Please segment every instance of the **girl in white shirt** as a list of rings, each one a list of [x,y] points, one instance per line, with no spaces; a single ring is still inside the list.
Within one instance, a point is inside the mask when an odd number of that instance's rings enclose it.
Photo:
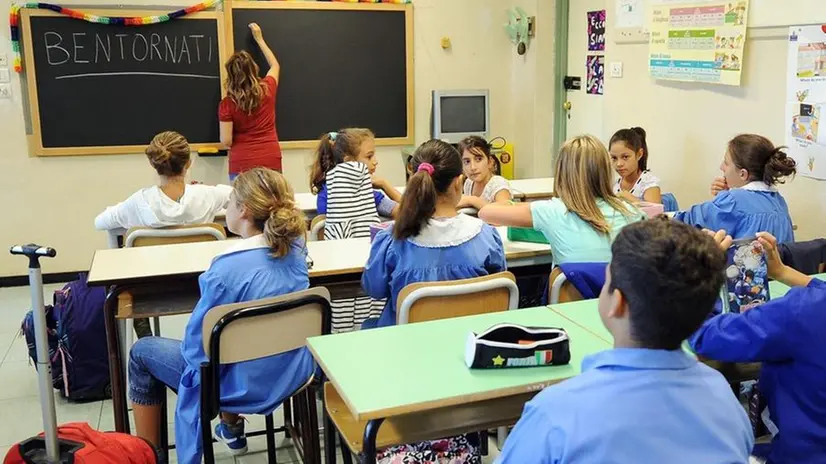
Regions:
[[[463,196],[458,205],[459,209],[470,207],[478,210],[490,203],[497,203],[506,204],[511,201],[512,195],[509,183],[505,178],[496,174],[497,160],[491,152],[491,146],[485,139],[479,136],[469,136],[462,140],[458,147],[462,157],[463,173],[466,178],[463,185]]]
[[[203,185],[189,185],[186,181],[186,174],[191,165],[190,147],[186,139],[178,132],[166,131],[155,136],[145,152],[150,163],[159,175],[159,185],[139,190],[124,201],[109,207],[95,218],[95,226],[97,230],[126,229],[133,227],[148,227],[157,228],[181,225],[207,223],[213,221],[217,213],[226,209],[232,187],[224,185],[211,186]]]
[[[648,150],[646,139],[646,132],[641,127],[635,127],[628,129],[622,129],[616,132],[610,140],[609,147],[611,159],[615,170],[620,176],[614,185],[614,193],[627,200],[636,203],[643,201],[651,203],[662,203],[660,184],[660,179],[647,170]]]

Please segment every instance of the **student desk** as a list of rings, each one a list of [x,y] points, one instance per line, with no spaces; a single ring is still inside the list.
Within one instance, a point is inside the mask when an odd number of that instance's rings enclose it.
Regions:
[[[218,241],[147,247],[108,249],[95,251],[88,278],[89,286],[111,286],[104,308],[116,430],[128,433],[123,362],[119,345],[120,335],[116,318],[143,318],[190,313],[199,296],[198,276],[206,270],[215,256],[234,245],[234,240]],[[308,254],[314,262],[309,274],[311,286],[326,286],[335,298],[344,298],[359,295],[361,274],[370,252],[369,238],[307,242]],[[544,274],[551,263],[552,259],[549,245],[507,241],[505,228],[498,228],[503,240],[508,266],[518,274],[525,273]],[[119,315],[119,300],[126,291],[139,298]]]
[[[550,198],[554,190],[554,177],[545,177],[547,178],[523,179],[513,180],[509,181],[513,192],[514,199],[523,200],[533,200]]]
[[[363,451],[365,463],[375,463],[377,448],[472,432],[514,424],[520,416],[525,403],[543,388],[577,375],[584,357],[609,348],[609,343],[545,307],[541,307],[419,323],[310,338],[308,346],[330,382],[325,388],[325,398],[329,417],[354,451]],[[469,332],[480,332],[495,324],[507,322],[529,326],[562,327],[569,333],[571,358],[569,365],[495,370],[470,370],[465,365],[465,345]],[[335,453],[334,442],[326,441],[327,451]],[[325,440],[334,439],[335,434],[327,432]]]

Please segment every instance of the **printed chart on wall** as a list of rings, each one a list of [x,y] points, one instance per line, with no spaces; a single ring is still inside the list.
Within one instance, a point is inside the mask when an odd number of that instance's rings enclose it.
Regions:
[[[710,83],[728,85],[740,85],[746,37],[749,0],[731,1],[704,1],[692,3],[669,4],[658,4],[651,7],[649,67],[651,76],[656,79]]]
[[[789,148],[789,154],[797,161],[799,174],[819,179],[826,179],[826,133],[819,131],[819,126],[822,110],[826,104],[826,26],[791,27],[789,35],[786,123],[786,144]]]

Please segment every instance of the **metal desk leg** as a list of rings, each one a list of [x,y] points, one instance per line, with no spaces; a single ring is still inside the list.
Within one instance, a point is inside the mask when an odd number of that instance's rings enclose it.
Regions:
[[[363,444],[362,461],[363,464],[375,464],[377,461],[377,455],[376,442],[379,429],[384,420],[384,419],[369,420],[365,428]]]
[[[324,428],[325,464],[336,464],[337,459],[336,438],[338,432],[326,410],[326,405],[322,405],[324,413]]]
[[[120,331],[115,317],[118,303],[118,296],[123,290],[114,286],[107,295],[104,306],[104,314],[108,354],[110,381],[113,403],[115,430],[122,433],[130,433],[129,426],[125,386],[125,377],[122,357],[121,359]]]

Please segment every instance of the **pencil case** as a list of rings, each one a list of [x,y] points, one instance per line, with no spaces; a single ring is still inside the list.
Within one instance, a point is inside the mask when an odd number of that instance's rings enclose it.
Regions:
[[[465,358],[466,364],[469,368],[478,369],[494,369],[514,367],[526,367],[569,364],[570,360],[569,338],[567,332],[560,328],[550,328],[528,327],[506,323],[494,325],[480,334],[471,332],[467,337]]]
[[[540,232],[533,229],[527,228],[507,227],[507,239],[514,242],[527,242],[545,244],[549,243],[546,237]]]

